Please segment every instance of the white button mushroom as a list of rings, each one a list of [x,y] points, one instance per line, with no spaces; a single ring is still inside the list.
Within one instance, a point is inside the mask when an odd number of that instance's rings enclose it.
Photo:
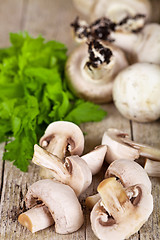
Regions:
[[[54,181],[49,179],[41,180],[35,183],[30,186],[26,195],[26,200],[25,200],[27,208],[30,208],[30,210],[24,213],[19,216],[18,221],[24,226],[28,228],[31,232],[35,232],[43,229],[51,225],[55,222],[55,231],[60,234],[66,234],[71,233],[77,230],[82,226],[83,222],[83,213],[79,202],[73,190],[68,186]],[[44,213],[43,209],[45,204],[47,211]],[[52,217],[52,220],[49,219]]]
[[[126,60],[125,56],[121,50],[113,46],[108,43],[104,43],[95,41],[91,41],[89,45],[89,51],[86,44],[82,44],[77,48],[74,51],[70,56],[67,62],[66,67],[66,75],[69,86],[72,91],[78,96],[85,99],[98,103],[103,103],[108,102],[112,100],[112,91],[113,81],[116,75],[123,69],[128,66],[127,60]]]
[[[45,134],[41,137],[40,142],[40,146],[41,146],[49,152],[55,155],[59,158],[63,160],[67,155],[81,155],[83,151],[84,147],[84,137],[82,132],[80,128],[75,124],[71,122],[63,121],[57,121],[50,124],[45,131]]]
[[[99,0],[101,1],[97,1],[93,8],[91,16],[91,19],[92,21],[105,16],[106,17],[110,18],[112,21],[117,22],[121,21],[124,18],[130,16],[134,16],[140,13],[145,15],[147,20],[151,18],[151,5],[149,1],[150,0],[145,0],[141,1],[137,0],[130,1],[132,0],[120,0],[122,1],[116,0]]]
[[[119,74],[116,78],[114,82],[113,91],[113,98],[115,105],[122,115],[127,118],[135,121],[142,122],[150,122],[156,120],[160,117],[160,100],[159,96],[160,88],[160,66],[152,64],[146,63],[137,63],[127,68],[121,72]]]
[[[91,213],[91,223],[92,229],[97,237],[101,240],[111,239],[118,240],[122,240],[128,238],[133,234],[137,232],[148,219],[153,210],[153,199],[151,194],[146,190],[145,186],[140,184],[129,187],[125,189],[122,186],[119,182],[117,182],[115,178],[108,178],[101,182],[98,187],[98,192],[100,193],[101,199],[94,207]]]
[[[46,169],[47,172],[45,176],[47,178],[53,178],[57,180],[70,186],[75,192],[77,196],[78,196],[88,188],[91,183],[92,179],[92,174],[87,164],[83,159],[76,155],[70,156],[65,158],[65,161],[63,162],[56,156],[48,152],[42,148],[35,144],[34,149],[34,153],[32,161],[37,165],[42,167],[42,168]]]
[[[157,0],[152,0],[151,2],[148,0],[138,1],[140,0],[120,0],[122,1],[116,0],[86,0],[73,0],[73,2],[76,8],[81,12],[86,15],[92,20],[105,16],[111,18],[112,20],[117,22],[123,18],[127,16],[134,16],[139,13],[146,15],[147,20],[151,18],[151,14],[152,16],[153,19],[153,16],[156,21],[159,19],[160,15],[156,8],[157,4],[159,1]],[[154,9],[153,13],[156,11],[156,17],[152,12],[152,6],[150,5],[155,5],[153,8]],[[156,5],[154,2],[156,1]]]

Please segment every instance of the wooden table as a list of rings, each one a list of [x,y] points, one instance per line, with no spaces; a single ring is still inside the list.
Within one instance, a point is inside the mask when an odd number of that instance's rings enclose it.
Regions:
[[[0,47],[8,46],[9,42],[9,32],[16,32],[20,30],[27,30],[31,35],[36,36],[41,33],[47,40],[54,39],[64,42],[67,45],[70,52],[75,46],[71,37],[69,24],[78,14],[72,4],[71,0],[0,0]],[[92,240],[97,239],[91,230],[89,218],[89,210],[85,209],[84,202],[85,197],[96,192],[96,187],[103,177],[103,173],[99,174],[93,178],[93,183],[87,192],[82,195],[80,200],[82,204],[85,216],[85,221],[80,230],[73,234],[67,235],[59,235],[55,233],[53,227],[44,230],[33,234],[23,227],[17,222],[17,217],[24,207],[23,199],[29,186],[39,179],[38,172],[38,167],[31,165],[28,173],[22,173],[9,162],[0,160],[0,180],[1,208],[0,214],[1,222],[0,240],[25,239],[46,239],[48,240],[53,239],[58,240],[85,239]],[[100,144],[103,133],[107,128],[112,127],[118,128],[127,131],[131,136],[135,140],[142,143],[146,143],[160,148],[160,120],[153,123],[143,124],[133,122],[125,119],[118,113],[113,104],[109,104],[102,107],[108,111],[108,116],[102,122],[82,124],[81,127],[83,131],[88,133],[85,138],[86,142],[86,147],[85,151],[89,151],[95,146]],[[160,179],[156,178],[152,178],[153,189],[152,191],[154,199],[154,210],[148,221],[140,230],[137,234],[133,235],[130,239],[135,240],[156,240],[160,239],[160,208],[159,204],[160,200]],[[5,143],[0,144],[0,159],[2,158]],[[103,171],[105,171],[106,167],[105,165]]]

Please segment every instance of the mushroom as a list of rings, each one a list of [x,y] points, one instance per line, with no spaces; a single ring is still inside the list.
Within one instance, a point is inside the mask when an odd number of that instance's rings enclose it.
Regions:
[[[68,186],[61,183],[56,182],[50,179],[41,180],[31,185],[28,190],[25,201],[27,208],[31,208],[27,212],[23,213],[19,216],[18,220],[21,224],[29,229],[33,233],[37,231],[41,230],[51,225],[55,222],[55,231],[60,234],[66,234],[71,233],[77,230],[82,226],[83,222],[83,215],[82,211],[81,206],[73,190]]]
[[[70,56],[67,62],[66,67],[66,76],[70,89],[78,96],[85,99],[98,103],[103,103],[108,102],[112,100],[112,91],[113,81],[116,75],[123,69],[128,66],[127,60],[126,60],[125,56],[122,51],[108,43],[100,42],[94,40],[89,43],[88,52],[86,44],[82,44],[77,48],[75,50]]]
[[[128,134],[120,130],[112,128],[109,128],[108,130],[104,132],[104,134],[102,138],[102,145],[107,145],[107,149],[106,160],[109,164],[116,160],[121,159],[135,160],[135,159],[139,158],[139,150],[132,147],[132,146],[125,144],[124,139],[129,139]]]
[[[149,160],[151,159],[146,159],[145,162],[144,168],[147,173],[150,177],[160,177],[160,162]]]
[[[92,21],[105,16],[109,18],[116,23],[129,16],[133,17],[138,14],[140,13],[146,16],[146,20],[149,20],[151,17],[151,5],[149,0],[145,0],[141,1],[137,0],[129,1],[131,0],[120,0],[122,1],[116,0],[97,0],[94,5],[92,10],[91,19]]]
[[[131,63],[140,62],[147,62],[156,64],[160,64],[160,57],[158,53],[159,53],[160,49],[160,25],[155,23],[149,24],[144,25],[143,19],[143,15],[142,17],[138,18],[137,25],[138,29],[136,31],[130,30],[126,28],[126,31],[124,28],[125,24],[122,25],[124,26],[117,26],[116,30],[110,34],[110,38],[114,39],[114,44],[118,47],[122,49],[128,56]],[[135,25],[135,21],[133,21],[133,26]]]
[[[71,122],[63,121],[57,121],[50,124],[45,131],[45,134],[41,137],[40,142],[40,146],[41,146],[45,149],[59,158],[63,160],[67,155],[81,155],[83,151],[84,147],[84,137],[82,132],[80,128],[75,124]]]
[[[146,144],[137,143],[137,142],[131,140],[126,132],[117,129],[111,128],[109,128],[104,134],[102,138],[102,143],[103,145],[107,145],[107,149],[106,160],[109,163],[119,159],[124,159],[133,160],[138,159],[141,155],[141,157],[148,158],[154,161],[160,161],[160,149],[153,147],[150,146]]]
[[[100,170],[102,166],[107,150],[107,146],[105,145],[101,145],[99,146],[98,146],[92,151],[80,157],[87,163],[87,164],[92,173],[92,175],[93,175],[97,174]]]
[[[34,153],[32,161],[37,165],[47,170],[46,178],[52,178],[56,179],[56,180],[68,185],[74,190],[77,196],[78,196],[87,189],[90,184],[91,184],[92,178],[92,174],[86,162],[81,158],[77,155],[66,157],[64,163],[57,156],[50,153],[37,145],[35,145],[34,148]]]
[[[146,172],[143,167],[141,167],[138,163],[124,159],[120,159],[111,163],[108,168],[105,174],[105,179],[112,177],[115,177],[117,181],[121,183],[125,188],[138,184],[143,184],[150,193],[151,193],[151,188],[152,188],[150,179],[149,178]],[[97,203],[100,198],[100,196],[99,194],[95,194],[86,198],[86,204],[90,209],[94,208],[92,207]]]
[[[156,17],[150,15],[152,15],[152,6],[150,5],[153,5],[153,9],[156,10],[156,8],[158,0],[153,0],[157,3],[156,4],[154,2],[154,5],[152,0],[151,4],[149,0],[145,0],[141,1],[137,0],[129,1],[131,0],[120,0],[122,1],[116,0],[86,0],[88,1],[82,0],[73,0],[74,6],[82,13],[89,17],[92,21],[98,18],[100,18],[105,16],[116,22],[120,21],[123,18],[129,16],[134,16],[139,13],[146,15],[146,20],[150,20],[151,16],[152,18],[154,17],[155,21],[158,21],[160,15],[158,11],[157,12]]]
[[[160,101],[159,97],[160,87],[160,66],[158,65],[147,63],[136,63],[120,72],[115,79],[113,89],[113,98],[115,105],[121,114],[128,119],[140,122],[151,122],[157,120],[160,116]]]
[[[138,33],[136,44],[135,42],[135,47],[133,48],[135,52],[135,62],[147,62],[156,64],[160,64],[160,53],[159,55],[160,49],[160,24],[152,23],[153,24],[149,24],[145,25],[141,32]]]
[[[71,25],[73,29],[75,40],[78,42],[86,42],[87,40],[91,40],[95,39],[99,40],[110,41],[116,46],[124,51],[127,56],[130,63],[141,62],[147,62],[151,63],[160,64],[160,58],[159,54],[160,48],[160,25],[155,23],[147,24],[145,26],[145,15],[141,14],[138,14],[133,17],[129,16],[124,18],[119,22],[115,22],[110,20],[109,18],[103,17],[97,20],[89,25],[84,21],[77,18]]]
[[[98,202],[94,207],[91,213],[91,223],[92,229],[94,233],[100,240],[111,239],[117,240],[121,240],[129,238],[132,234],[136,233],[148,219],[153,210],[153,199],[151,193],[149,193],[144,185],[139,184],[131,186],[127,188],[123,188],[123,187],[120,183],[116,181],[116,178],[109,178],[102,181],[99,185],[97,190],[102,198]]]
[[[151,182],[146,172],[142,166],[134,161],[129,161],[125,159],[121,159],[115,161],[110,164],[105,174],[105,178],[114,177],[116,177],[116,180],[120,182],[125,188],[138,184],[143,184],[147,190],[151,193],[152,185],[151,187]]]

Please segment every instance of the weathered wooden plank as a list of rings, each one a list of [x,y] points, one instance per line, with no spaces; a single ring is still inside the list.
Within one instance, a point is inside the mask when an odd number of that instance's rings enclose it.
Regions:
[[[70,50],[74,48],[75,44],[72,38],[70,24],[74,20],[77,15],[81,16],[80,15],[74,8],[72,4],[72,1],[68,1],[58,0],[59,1],[43,0],[29,0],[28,12],[25,24],[24,25],[24,29],[25,29],[34,36],[41,34],[47,39],[50,40],[55,40],[60,41],[66,44],[69,49]]]
[[[6,1],[1,0],[0,3],[0,42],[0,47],[8,46],[9,44],[9,33],[12,32],[16,32],[20,30],[20,23],[22,15],[23,0],[13,0],[15,1],[9,0],[4,0]]]
[[[154,210],[147,223],[141,228],[140,233],[140,239],[143,240],[156,240],[160,239],[160,189],[160,179],[158,178],[151,178],[152,184],[152,191],[154,202]],[[145,143],[155,147],[160,148],[160,130],[159,132],[160,126],[160,121],[155,121],[157,122],[143,124],[137,123],[133,123],[133,134],[134,140],[141,143]]]
[[[0,146],[0,199],[1,197],[1,193],[3,184],[3,180],[4,166],[4,162],[2,160],[3,153],[4,149],[5,143],[1,143]]]

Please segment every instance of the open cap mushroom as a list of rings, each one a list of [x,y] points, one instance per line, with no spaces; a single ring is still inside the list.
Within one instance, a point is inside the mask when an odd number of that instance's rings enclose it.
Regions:
[[[40,146],[41,146],[49,152],[57,156],[58,158],[63,159],[68,155],[81,155],[83,151],[84,147],[84,137],[82,132],[80,128],[75,124],[71,122],[63,121],[57,121],[50,124],[45,131],[45,134],[41,137],[40,142]]]
[[[70,56],[67,62],[66,67],[66,76],[70,89],[78,96],[85,99],[98,103],[103,103],[108,102],[112,100],[112,91],[113,81],[116,75],[123,69],[128,66],[128,64],[124,54],[121,50],[113,46],[108,43],[100,42],[93,40],[89,44],[87,49],[87,44],[80,44],[73,52]]]
[[[119,73],[114,82],[113,91],[113,98],[115,105],[121,114],[128,119],[133,120],[139,122],[151,122],[157,120],[160,116],[160,100],[159,96],[160,88],[160,66],[158,65],[147,63],[137,63],[128,67]]]
[[[87,164],[92,173],[92,175],[93,175],[97,174],[100,170],[104,161],[105,156],[107,151],[107,146],[105,145],[102,145],[98,146],[92,151],[80,157],[87,163]]]
[[[34,153],[32,161],[37,165],[47,170],[47,174],[46,177],[49,178],[53,178],[57,180],[70,186],[75,192],[77,196],[78,196],[88,188],[91,183],[92,179],[92,174],[86,162],[81,158],[77,155],[66,157],[64,162],[55,155],[52,154],[35,144],[34,149]]]
[[[148,219],[153,210],[153,199],[151,194],[146,189],[144,185],[139,184],[125,188],[114,178],[109,178],[104,180],[100,183],[98,187],[98,191],[101,197],[101,199],[94,207],[91,213],[91,223],[92,229],[97,237],[101,240],[110,239],[118,240],[122,240],[128,238],[133,234],[137,232]]]
[[[132,147],[124,143],[124,139],[129,139],[128,134],[120,130],[112,128],[109,128],[104,134],[102,138],[102,145],[107,145],[107,149],[106,160],[109,164],[110,163],[116,160],[121,159],[135,160],[135,159],[139,158],[139,150]]]
[[[83,215],[82,211],[81,206],[73,190],[68,186],[61,183],[56,182],[50,179],[41,180],[31,185],[28,190],[25,201],[27,206],[30,210],[24,213],[19,216],[18,220],[22,225],[26,227],[33,233],[37,231],[41,230],[55,223],[55,231],[60,234],[66,234],[71,233],[77,230],[82,226],[83,222]]]

